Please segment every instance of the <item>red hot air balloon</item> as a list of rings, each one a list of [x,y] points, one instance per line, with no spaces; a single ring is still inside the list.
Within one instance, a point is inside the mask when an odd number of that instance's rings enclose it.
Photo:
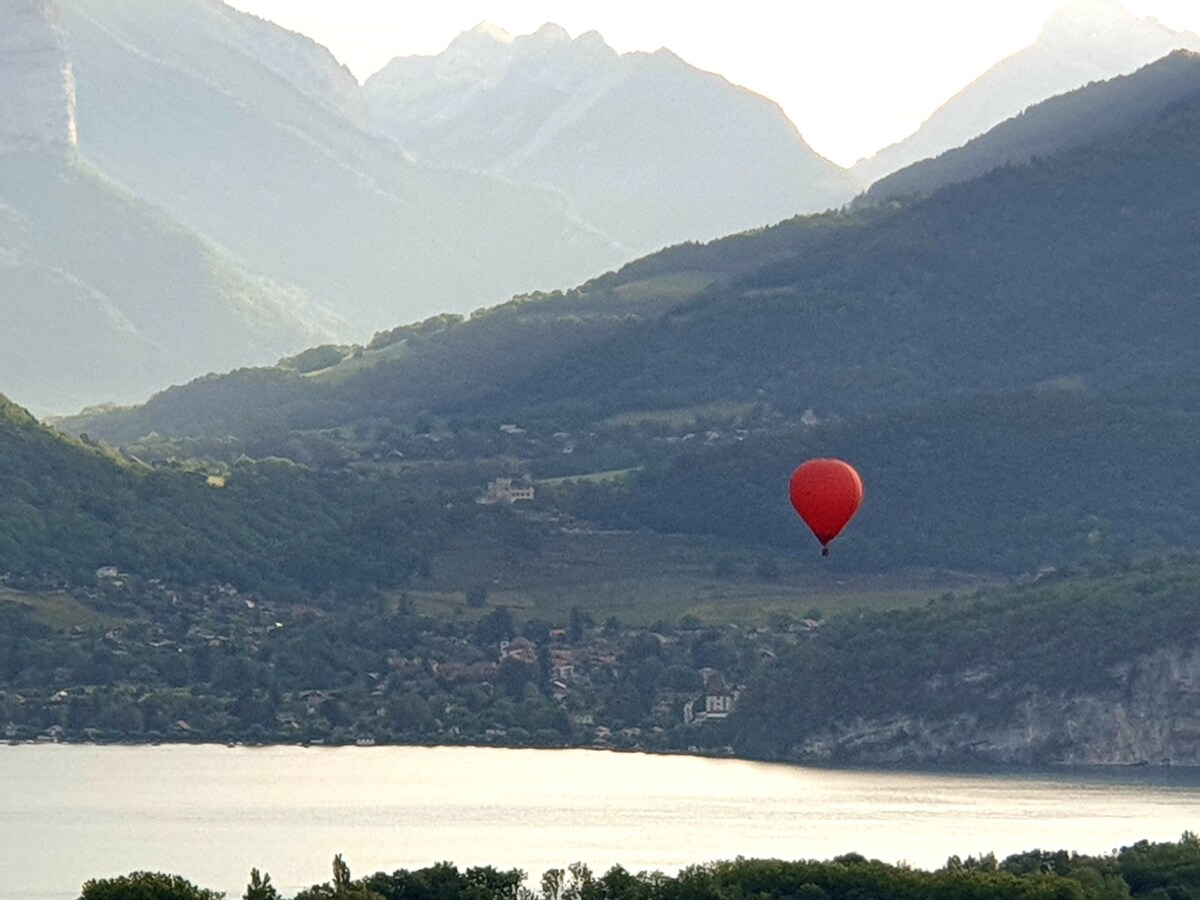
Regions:
[[[822,546],[822,555],[829,556],[828,543],[838,536],[856,512],[864,496],[862,481],[854,468],[842,460],[823,458],[806,461],[794,471],[790,480],[790,500],[797,513],[812,531]]]

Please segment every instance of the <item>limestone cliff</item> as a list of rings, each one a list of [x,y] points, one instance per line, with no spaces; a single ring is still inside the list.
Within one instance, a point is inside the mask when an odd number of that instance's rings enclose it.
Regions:
[[[861,764],[922,764],[943,761],[976,761],[1007,764],[1128,765],[1200,765],[1200,648],[1160,649],[1113,670],[1115,687],[1103,693],[1051,695],[1032,689],[1007,717],[995,722],[970,712],[943,718],[926,718],[902,714],[871,719],[854,718],[813,735],[793,747],[790,755],[797,760],[849,762]]]
[[[6,0],[0,7],[0,152],[49,150],[70,153],[76,145],[75,85],[62,31],[58,24],[57,8],[52,0]]]

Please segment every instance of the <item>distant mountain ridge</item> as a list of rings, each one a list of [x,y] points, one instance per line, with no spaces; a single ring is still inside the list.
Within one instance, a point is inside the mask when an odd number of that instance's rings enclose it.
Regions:
[[[922,160],[881,179],[854,201],[857,206],[876,204],[904,197],[928,194],[942,187],[982,175],[1001,166],[1025,164],[1035,157],[1048,156],[1131,131],[1159,116],[1171,106],[1186,102],[1200,90],[1200,54],[1180,49],[1128,76],[1123,76],[1050,99],[998,125],[989,132],[935,158]]]
[[[400,144],[431,163],[489,172],[526,183],[551,186],[562,193],[585,219],[634,251],[645,252],[685,240],[704,240],[843,204],[861,184],[810,148],[776,104],[716,75],[697,70],[667,50],[619,55],[594,31],[573,39],[561,27],[549,23],[531,35],[515,36],[484,23],[458,37],[437,56],[397,58],[363,85],[367,103],[383,130]]]
[[[1,274],[16,296],[12,321],[29,330],[10,337],[4,388],[40,410],[112,399],[127,403],[166,383],[293,353],[307,341],[365,341],[369,333],[449,309],[457,312],[513,295],[577,282],[617,265],[634,245],[661,243],[679,225],[696,235],[706,221],[725,230],[756,227],[791,214],[800,200],[779,186],[829,184],[847,200],[843,172],[813,154],[775,105],[669,54],[616,54],[596,33],[573,39],[554,26],[517,38],[481,27],[452,44],[452,53],[396,61],[389,90],[409,89],[409,122],[437,165],[414,159],[376,131],[352,76],[320,45],[214,1],[207,0],[23,0],[4,6],[0,65],[0,144],[47,159],[67,160],[65,183],[80,189],[93,209],[77,229],[66,214],[73,207],[60,193],[58,207],[32,197],[34,188],[51,190],[52,178],[37,176],[23,189],[13,178],[0,185]],[[1162,111],[1175,88],[1168,78],[1156,94],[1145,81],[1030,113],[962,151],[888,182],[887,195],[928,192],[993,168],[1095,141],[1103,130],[1139,128]],[[768,230],[762,241],[737,237],[712,249],[682,248],[633,270],[646,272],[667,260],[701,259],[698,270],[671,274],[689,286],[670,303],[654,291],[599,278],[596,291],[618,283],[620,314],[610,316],[589,306],[583,317],[596,340],[636,321],[656,322],[664,308],[702,290],[715,292],[758,264],[756,251],[794,233],[810,254],[845,245],[834,237],[844,229],[870,231],[867,220],[827,218],[830,228]],[[122,230],[190,249],[179,258],[206,259],[210,265],[179,264],[199,281],[166,282],[153,261],[116,242]],[[95,243],[115,259],[147,261],[140,284],[136,266],[94,267],[82,274],[83,255],[102,207],[138,224],[113,226]],[[57,221],[76,244],[47,242],[68,255],[54,261],[29,236]],[[1098,46],[1119,45],[1131,18],[1110,3]],[[1064,13],[1050,32],[1082,40],[1078,23]],[[171,334],[169,325],[205,323],[218,331]],[[66,360],[56,367],[35,364],[60,347]],[[479,112],[499,112],[500,128],[480,125]],[[555,326],[571,349],[580,346],[580,335]],[[549,349],[540,347],[526,361],[548,359]],[[768,150],[765,164],[741,154]]]
[[[235,365],[268,362],[309,342],[331,337],[327,322],[298,289],[251,276],[238,262],[113,182],[79,155],[76,81],[57,5],[51,0],[15,0],[0,7],[0,294],[4,299],[4,326],[0,331],[0,386],[35,408],[63,411],[103,399],[131,402],[145,397],[155,387]]]
[[[81,151],[104,172],[239,258],[252,271],[302,287],[315,302],[343,319],[343,335],[363,339],[376,329],[448,309],[465,311],[523,290],[569,283],[616,265],[624,256],[611,242],[571,216],[557,197],[480,174],[450,173],[413,161],[399,147],[364,128],[350,79],[322,46],[209,0],[62,0],[61,8],[77,82]]]
[[[1153,18],[1137,18],[1116,0],[1070,0],[1051,16],[1035,43],[995,64],[935,111],[913,135],[856,163],[850,170],[870,184],[890,173],[963,144],[1039,102],[1094,82],[1127,74],[1177,49],[1200,50],[1200,35],[1171,30]]]
[[[252,277],[229,258],[152,207],[123,191],[86,163],[44,153],[0,154],[0,294],[4,299],[4,327],[0,329],[0,380],[7,392],[43,409],[68,410],[102,399],[138,401],[157,385],[186,380],[208,371],[270,360],[330,334],[299,290]]]
[[[760,232],[729,237],[706,246],[683,245],[640,260],[564,295],[522,298],[464,321],[448,318],[379,335],[365,356],[344,362],[345,377],[301,379],[296,390],[338,394],[350,405],[331,404],[329,426],[353,420],[355,404],[366,403],[373,414],[403,416],[421,409],[531,416],[539,406],[560,409],[584,406],[601,415],[727,400],[771,403],[798,415],[811,406],[820,414],[850,417],[882,408],[1006,389],[1026,390],[1057,378],[1109,390],[1187,370],[1197,351],[1184,322],[1197,313],[1187,286],[1200,276],[1188,224],[1200,202],[1193,173],[1200,162],[1193,129],[1200,114],[1200,69],[1191,55],[1177,55],[1112,84],[1090,86],[1073,95],[1076,105],[1122,115],[1128,107],[1148,110],[1148,119],[1130,127],[1096,127],[1094,141],[935,191],[930,197],[891,208],[800,218]],[[213,389],[219,378],[159,397],[145,409],[111,417],[141,422],[110,434],[177,433],[153,413]],[[556,339],[525,338],[530,350],[520,357],[498,356],[506,329],[561,329]],[[455,360],[488,367],[496,357],[497,367],[475,381]],[[1164,83],[1177,102],[1138,102],[1160,94]],[[1102,102],[1116,90],[1122,104]],[[422,366],[442,374],[426,380]]]

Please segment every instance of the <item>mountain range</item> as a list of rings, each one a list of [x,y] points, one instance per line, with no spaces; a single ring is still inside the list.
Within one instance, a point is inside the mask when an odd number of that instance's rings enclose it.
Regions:
[[[264,676],[290,658],[306,690],[329,691],[325,715],[349,727],[345,699],[358,691],[376,720],[380,701],[448,702],[428,656],[419,683],[408,679],[416,603],[437,607],[439,645],[490,623],[515,631],[509,600],[525,603],[528,634],[550,640],[543,612],[585,627],[584,605],[619,592],[641,606],[638,617],[680,615],[659,593],[668,547],[687,547],[695,604],[700,566],[726,617],[751,577],[773,596],[768,629],[707,629],[681,618],[679,642],[639,633],[602,678],[621,696],[676,704],[687,685],[659,655],[690,646],[706,667],[752,667],[740,709],[697,743],[767,758],[845,762],[1194,763],[1197,550],[1200,545],[1200,480],[1188,477],[1200,446],[1200,255],[1200,55],[1179,50],[1130,74],[1050,98],[957,149],[893,173],[849,206],[702,243],[680,243],[564,290],[531,291],[469,315],[447,312],[380,330],[369,341],[312,343],[306,330],[333,330],[334,275],[314,276],[320,241],[293,255],[309,202],[338,211],[347,233],[393,214],[403,185],[411,214],[460,213],[527,187],[460,163],[433,166],[376,133],[346,74],[319,47],[210,2],[69,0],[60,26],[44,3],[21,2],[0,9],[0,39],[30,52],[23,66],[0,66],[0,111],[0,290],[5,302],[0,378],[65,403],[91,386],[165,378],[219,360],[287,353],[274,365],[207,375],[126,409],[95,408],[48,428],[0,395],[0,567],[5,583],[75,590],[29,601],[123,617],[149,664],[113,652],[102,628],[76,638],[59,619],[54,657],[24,639],[54,631],[28,614],[9,615],[8,715],[31,735],[64,720],[73,740],[103,699],[138,714],[101,735],[160,735],[135,709],[152,690],[217,710],[220,737],[283,734],[275,707],[243,704],[273,697],[238,674],[257,650],[222,644],[178,607],[182,587],[205,585],[202,616],[224,603],[291,635],[301,619],[336,637],[345,655],[321,656],[326,640],[261,659]],[[866,482],[866,503],[825,561],[785,502],[789,471],[816,455],[851,460]],[[1016,577],[1017,586],[931,601],[924,608],[870,613],[794,620],[832,581],[929,583],[929,572],[978,584]],[[512,692],[569,718],[548,685],[514,660],[523,679]],[[592,36],[571,41],[552,29],[530,38],[567,53],[611,54]],[[505,484],[500,478],[530,483],[535,498],[513,507],[481,503]],[[487,32],[473,36],[502,56],[518,43]],[[615,705],[610,735],[640,722]],[[605,583],[604,545],[626,580]],[[196,662],[181,665],[182,641],[196,637]],[[564,186],[536,195],[569,209]],[[250,240],[252,217],[278,232]],[[142,147],[113,123],[142,126]],[[384,680],[365,672],[372,645]],[[100,567],[125,583],[98,585]],[[612,235],[581,229],[607,248]]]
[[[1148,97],[1136,122],[1117,114],[1106,130],[1095,124],[1056,153],[1000,167],[910,201],[792,220],[761,232],[662,251],[564,294],[528,296],[469,318],[446,317],[380,334],[370,345],[259,371],[245,371],[164,392],[141,408],[83,417],[66,424],[118,443],[146,436],[234,440],[228,451],[292,455],[318,435],[339,435],[343,460],[400,450],[414,465],[413,431],[442,434],[419,452],[431,460],[476,445],[500,452],[487,434],[517,428],[530,474],[547,477],[642,466],[642,473],[609,493],[594,491],[577,511],[619,526],[702,532],[783,545],[791,540],[785,511],[765,517],[772,477],[785,477],[790,459],[832,448],[891,473],[892,486],[873,495],[887,522],[865,514],[862,526],[885,568],[923,555],[924,535],[939,534],[934,557],[967,565],[1021,566],[1038,543],[1067,552],[1093,531],[1131,539],[1188,543],[1200,524],[1187,514],[1172,473],[1195,448],[1200,397],[1193,285],[1200,279],[1195,247],[1200,159],[1200,56],[1178,53],[1118,83],[1123,98]],[[1105,100],[1114,85],[1095,85],[1053,102],[1120,111]],[[1111,470],[1119,487],[1101,494],[1086,489],[1097,472]],[[956,511],[946,527],[920,526],[921,516],[938,509]],[[711,432],[713,445],[671,442]],[[561,431],[575,445],[569,458],[558,451]],[[994,506],[974,508],[969,497],[993,497]],[[1121,520],[1128,507],[1155,512]],[[729,490],[713,491],[713,472]]]
[[[945,185],[966,181],[1005,165],[1018,165],[1076,147],[1094,143],[1134,130],[1160,116],[1194,91],[1196,54],[1185,51],[1176,51],[1139,73],[1092,85],[1089,89],[1054,97],[1008,120],[962,146],[908,166],[877,181],[854,201],[857,206],[877,204],[905,196],[926,195]]]
[[[438,56],[397,58],[363,85],[368,107],[386,133],[419,158],[441,165],[487,172],[526,184],[550,186],[567,198],[581,217],[635,252],[643,253],[686,240],[704,240],[843,204],[862,186],[851,174],[814,153],[776,103],[691,66],[670,51],[618,54],[594,31],[572,39],[561,27],[549,24],[530,35],[514,37],[485,23],[463,34]]]
[[[324,48],[220,4],[194,0],[63,0],[61,7],[77,84],[81,152],[101,169],[190,228],[238,254],[255,272],[302,287],[317,303],[343,320],[342,334],[368,336],[373,330],[447,309],[468,309],[519,290],[568,283],[604,269],[623,258],[612,243],[572,217],[558,198],[483,175],[446,172],[415,161],[393,143],[363,128],[361,113],[352,102],[355,85]]]
[[[307,38],[208,0],[23,0],[6,5],[0,63],[0,154],[14,161],[0,187],[5,228],[3,275],[15,300],[0,381],[17,399],[48,411],[108,400],[127,402],[205,372],[268,362],[320,341],[351,342],[436,312],[465,312],[512,295],[570,285],[663,244],[754,228],[809,210],[846,204],[864,181],[815,155],[773,102],[690,66],[668,51],[618,55],[595,33],[572,39],[554,25],[517,38],[482,25],[458,38],[442,55],[397,59],[362,87],[327,51]],[[1035,46],[995,67],[946,109],[961,107],[967,94],[1004,96],[1007,110],[1061,84],[1031,61],[1056,58],[1064,69],[1109,74],[1139,54],[1190,39],[1096,1],[1059,14]],[[1084,106],[1019,117],[987,140],[889,180],[858,202],[932,187],[1088,140],[1089,117],[1106,129],[1110,113]],[[939,132],[925,150],[942,150],[981,125]],[[1123,108],[1131,125],[1155,105],[1144,91]],[[149,248],[159,242],[176,248],[160,258]],[[70,239],[39,241],[45,231]]]

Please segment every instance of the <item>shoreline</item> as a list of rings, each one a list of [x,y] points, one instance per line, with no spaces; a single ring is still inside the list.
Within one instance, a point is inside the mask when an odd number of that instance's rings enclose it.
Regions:
[[[792,760],[769,760],[730,754],[578,745],[553,747],[470,743],[335,743],[314,741],[274,742],[161,740],[145,741],[119,740],[27,740],[9,739],[3,743],[16,749],[29,747],[178,748],[245,750],[374,750],[491,751],[560,753],[565,752],[662,757],[736,763],[764,767],[846,774],[876,773],[898,775],[960,777],[964,778],[1011,777],[1028,777],[1067,781],[1106,775],[1142,775],[1153,781],[1178,776],[1188,782],[1200,782],[1200,766],[1143,763],[1133,764],[1015,764],[956,762],[942,766],[895,763],[863,764]]]

